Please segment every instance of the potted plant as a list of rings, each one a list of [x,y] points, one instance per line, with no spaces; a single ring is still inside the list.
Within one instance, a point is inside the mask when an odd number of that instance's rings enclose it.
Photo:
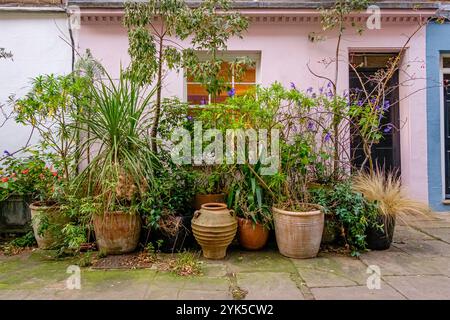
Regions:
[[[64,223],[68,221],[60,209],[61,201],[64,201],[64,188],[68,186],[76,173],[77,160],[76,156],[77,142],[79,137],[77,128],[74,124],[74,119],[86,103],[85,96],[85,86],[88,82],[86,78],[79,76],[75,72],[68,75],[55,76],[51,74],[38,76],[32,80],[32,87],[26,96],[14,102],[15,121],[18,123],[30,126],[40,134],[39,155],[50,168],[36,179],[36,192],[38,200],[30,205],[33,227],[39,247],[44,248],[52,247],[57,243],[56,238],[60,237]],[[55,180],[47,179],[47,175]]]
[[[353,187],[355,191],[360,193],[368,200],[376,203],[378,208],[375,220],[375,225],[368,228],[366,233],[367,245],[369,249],[376,250],[385,250],[389,248],[392,242],[396,220],[409,215],[426,215],[430,213],[429,207],[425,204],[421,202],[413,200],[407,197],[401,183],[400,177],[394,172],[386,172],[380,169],[372,172],[373,173],[362,172],[355,176],[353,180]]]
[[[234,174],[236,180],[232,184],[228,196],[228,207],[235,211],[238,221],[238,239],[241,246],[246,249],[251,250],[257,250],[261,249],[266,245],[269,235],[269,231],[272,224],[272,216],[271,211],[264,194],[265,192],[260,183],[250,169],[248,165],[243,165],[238,172]],[[256,164],[255,169],[258,172],[260,164]]]
[[[148,135],[150,111],[149,106],[155,90],[149,91],[133,79],[133,75],[121,71],[119,78],[116,82],[108,74],[106,80],[92,82],[89,88],[92,99],[92,103],[88,111],[80,114],[77,119],[80,128],[87,138],[83,140],[80,147],[85,152],[91,149],[91,159],[77,179],[79,188],[85,195],[91,196],[100,203],[98,213],[93,215],[93,222],[98,248],[108,254],[118,254],[134,251],[138,243],[141,230],[141,219],[138,213],[142,198],[147,194],[152,194],[155,184],[155,169],[159,165],[159,161],[151,149]]]

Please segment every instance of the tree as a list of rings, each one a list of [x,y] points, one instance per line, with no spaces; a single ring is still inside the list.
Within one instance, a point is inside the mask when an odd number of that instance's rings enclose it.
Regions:
[[[189,8],[183,0],[150,0],[144,3],[127,2],[125,8],[124,25],[128,28],[129,50],[131,61],[130,67],[137,81],[156,84],[156,94],[153,121],[150,134],[151,138],[152,149],[155,153],[157,149],[156,139],[161,115],[161,92],[165,72],[171,70],[178,70],[185,68],[191,71],[195,79],[205,85],[212,94],[220,92],[220,84],[219,75],[221,62],[217,55],[218,50],[226,50],[226,41],[233,36],[239,36],[248,26],[247,20],[238,13],[229,13],[230,5],[228,0],[205,0],[196,8]],[[200,61],[194,50],[206,50],[210,57],[207,61]],[[186,39],[192,35],[192,48],[185,48],[176,42]],[[220,9],[220,14],[216,11]],[[237,63],[242,66],[242,62]]]

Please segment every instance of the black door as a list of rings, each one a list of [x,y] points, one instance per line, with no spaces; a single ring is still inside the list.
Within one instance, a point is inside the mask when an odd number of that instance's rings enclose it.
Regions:
[[[383,126],[383,137],[378,144],[372,146],[371,151],[372,158],[374,165],[384,168],[387,171],[395,171],[399,176],[401,167],[400,158],[400,131],[395,129],[400,128],[399,113],[399,95],[398,91],[399,79],[397,71],[391,79],[387,87],[390,88],[385,95],[385,101],[390,105],[389,109],[385,112],[381,122]],[[353,159],[353,165],[357,168],[361,168],[363,162],[365,158],[360,137],[352,130],[351,151]],[[363,67],[357,69],[359,74],[362,79],[367,90],[370,90],[376,84],[370,82],[370,78],[381,68],[375,67]],[[352,70],[349,76],[349,85],[350,91],[357,100],[357,91],[362,89],[361,83],[356,73]],[[366,161],[365,167],[370,166]],[[393,126],[386,126],[389,124]]]
[[[444,140],[445,154],[445,189],[446,199],[450,198],[450,170],[449,166],[450,160],[450,85],[449,87],[450,81],[450,74],[445,74],[444,77],[444,124],[445,136]]]

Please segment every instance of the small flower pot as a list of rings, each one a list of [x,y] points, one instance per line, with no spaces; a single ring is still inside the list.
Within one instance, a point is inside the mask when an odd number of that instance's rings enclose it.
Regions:
[[[258,250],[263,248],[266,244],[268,240],[269,234],[269,230],[259,223],[255,224],[252,220],[238,217],[238,237],[240,245],[245,249],[250,250]]]

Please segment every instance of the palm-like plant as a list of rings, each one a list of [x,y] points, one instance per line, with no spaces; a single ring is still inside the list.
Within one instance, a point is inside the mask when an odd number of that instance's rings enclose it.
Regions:
[[[133,78],[121,71],[119,78],[116,82],[107,73],[107,78],[91,85],[92,103],[91,107],[80,114],[79,119],[80,129],[86,133],[86,137],[80,146],[83,153],[89,152],[93,153],[93,157],[79,177],[79,185],[88,182],[86,190],[88,194],[101,198],[105,210],[111,210],[118,204],[128,204],[150,190],[154,184],[154,170],[158,163],[157,156],[151,151],[148,131],[151,123],[149,106],[155,91],[146,89],[137,83]]]

